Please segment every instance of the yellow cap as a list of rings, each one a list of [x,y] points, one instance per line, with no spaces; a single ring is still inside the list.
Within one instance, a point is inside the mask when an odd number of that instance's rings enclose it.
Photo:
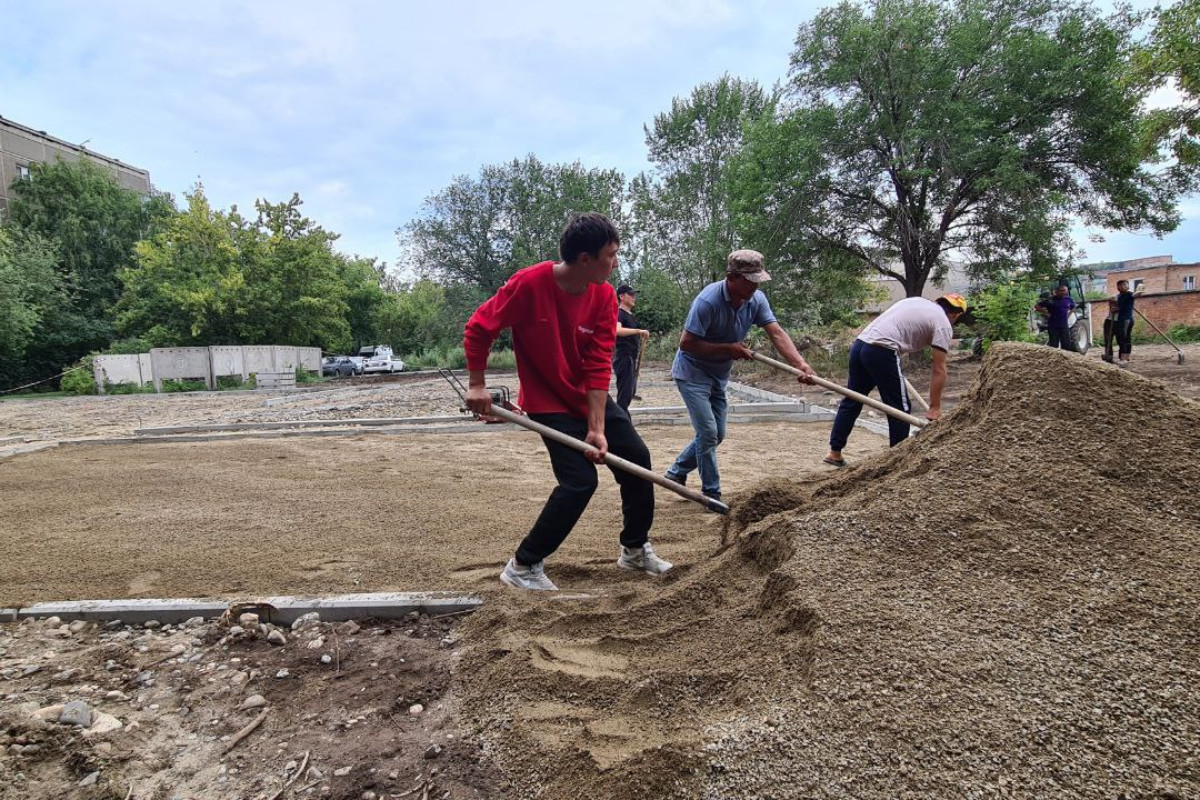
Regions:
[[[955,293],[950,293],[941,296],[938,300],[944,300],[952,307],[957,309],[962,312],[966,312],[968,308],[967,301],[962,295]]]

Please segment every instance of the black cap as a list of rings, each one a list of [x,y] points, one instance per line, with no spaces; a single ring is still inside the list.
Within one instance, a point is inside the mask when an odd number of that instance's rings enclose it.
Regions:
[[[618,297],[624,294],[637,294],[631,285],[625,284],[621,284],[616,291]]]

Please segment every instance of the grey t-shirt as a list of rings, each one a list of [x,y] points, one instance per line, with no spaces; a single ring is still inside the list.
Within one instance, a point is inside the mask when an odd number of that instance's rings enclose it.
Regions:
[[[953,335],[953,327],[945,311],[935,302],[919,297],[900,299],[867,326],[857,338],[868,343],[883,346],[901,353],[914,353],[931,346],[947,352],[951,347]]]

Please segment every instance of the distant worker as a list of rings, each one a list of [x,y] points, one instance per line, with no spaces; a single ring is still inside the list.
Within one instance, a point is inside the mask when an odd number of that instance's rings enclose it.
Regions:
[[[679,455],[665,475],[669,479],[683,485],[691,471],[698,470],[703,494],[718,500],[722,497],[716,450],[726,433],[727,400],[726,389],[734,359],[752,359],[751,351],[743,342],[751,326],[758,325],[766,331],[778,353],[793,366],[811,376],[812,371],[785,330],[778,324],[765,295],[758,286],[771,278],[764,268],[764,255],[752,250],[736,250],[727,257],[727,277],[705,287],[692,303],[672,368],[672,376],[688,410],[696,437]],[[801,377],[800,382],[812,382]]]
[[[864,395],[877,388],[883,404],[910,413],[909,398],[900,358],[901,354],[914,353],[932,346],[932,375],[926,416],[931,422],[940,418],[942,397],[947,378],[946,359],[953,340],[953,325],[967,309],[967,301],[960,294],[946,294],[932,301],[919,297],[908,298],[896,302],[865,328],[852,344],[849,361],[847,388]],[[823,461],[838,468],[846,465],[842,452],[863,405],[847,397],[840,401],[830,437],[830,451]],[[888,416],[890,446],[895,446],[908,438],[910,423]]]
[[[636,292],[629,284],[623,284],[617,288],[618,310],[616,334],[616,342],[613,358],[613,370],[617,385],[617,405],[627,412],[637,390],[637,366],[639,353],[643,342],[651,336],[649,330],[639,328],[632,313],[636,300]]]
[[[1132,333],[1134,325],[1135,303],[1135,295],[1130,289],[1130,283],[1126,280],[1120,280],[1117,284],[1118,294],[1110,300],[1110,310],[1115,311],[1114,333],[1118,346],[1119,363],[1126,365],[1131,361]],[[1111,347],[1107,351],[1108,356],[1107,360],[1112,362]]]
[[[1052,348],[1059,348],[1076,353],[1076,347],[1069,324],[1069,317],[1072,311],[1076,308],[1076,304],[1069,295],[1069,288],[1064,284],[1057,287],[1054,294],[1041,300],[1034,308],[1046,318],[1048,338],[1048,345]]]
[[[573,216],[560,237],[560,262],[547,261],[519,270],[472,315],[465,328],[464,341],[469,378],[466,400],[469,410],[486,417],[492,406],[485,375],[490,347],[503,329],[511,328],[520,386],[519,404],[533,420],[593,445],[598,452],[589,455],[544,438],[557,484],[540,515],[499,576],[503,584],[532,591],[558,589],[545,574],[543,562],[561,545],[585,510],[598,484],[596,466],[609,451],[648,470],[651,466],[650,453],[625,413],[608,397],[617,317],[615,292],[607,280],[616,264],[620,238],[610,219],[599,213]],[[624,520],[618,566],[654,574],[666,572],[673,565],[657,556],[647,539],[654,517],[653,484],[624,471],[612,469],[621,493]]]

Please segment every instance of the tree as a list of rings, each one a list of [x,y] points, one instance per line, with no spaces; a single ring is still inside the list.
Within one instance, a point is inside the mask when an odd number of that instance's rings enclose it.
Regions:
[[[697,86],[687,98],[674,98],[670,111],[656,115],[652,125],[644,128],[649,159],[654,166],[653,174],[636,176],[630,187],[636,243],[632,252],[638,266],[650,265],[672,276],[687,295],[724,276],[727,255],[743,241],[735,228],[731,203],[730,165],[742,147],[744,125],[773,108],[774,100],[757,83],[724,75],[716,81]]]
[[[121,187],[111,172],[85,157],[73,162],[61,161],[30,164],[30,178],[13,183],[9,215],[13,222],[54,242],[58,251],[60,272],[77,308],[101,312],[111,309],[119,297],[121,288],[117,272],[133,262],[135,244],[174,213],[170,197],[162,195],[143,198],[138,192]]]
[[[0,388],[11,388],[24,373],[22,366],[44,318],[62,303],[59,279],[56,272],[57,254],[52,244],[42,236],[15,226],[2,226],[0,230],[0,376]]]
[[[321,347],[333,351],[346,351],[351,345],[351,331],[345,316],[349,310],[345,300],[347,288],[339,273],[339,258],[332,246],[338,235],[327,231],[300,213],[301,200],[296,193],[289,201],[273,204],[262,200],[256,201],[258,219],[255,228],[244,230],[241,237],[244,241],[252,231],[257,231],[258,239],[250,238],[244,252],[243,263],[246,285],[246,312],[243,322],[243,335],[257,342]]]
[[[557,258],[558,239],[571,213],[593,211],[608,214],[621,228],[624,178],[617,170],[586,169],[579,163],[561,165],[545,164],[531,154],[522,160],[483,167],[478,179],[465,176],[456,177],[449,186],[425,200],[418,218],[396,231],[411,252],[410,265],[418,274],[475,286],[489,293],[498,289],[516,270],[542,260]]]
[[[119,306],[119,324],[124,334],[143,337],[156,346],[231,344],[286,344],[344,350],[351,345],[342,257],[331,249],[336,237],[300,214],[300,197],[279,204],[257,201],[258,218],[252,223],[232,207],[229,212],[214,211],[200,187],[188,197],[188,210],[171,221],[164,230],[137,246],[138,264],[119,273],[126,289]]]
[[[1145,92],[1122,80],[1131,48],[1132,19],[1122,13],[1104,20],[1087,6],[1034,0],[963,0],[946,4],[925,0],[874,0],[863,5],[845,3],[826,9],[799,29],[783,114],[756,129],[747,144],[748,156],[788,164],[790,172],[760,172],[774,185],[759,191],[763,213],[807,239],[817,253],[838,252],[902,283],[909,296],[920,294],[930,276],[939,277],[951,252],[980,274],[1002,273],[1021,265],[1048,272],[1060,267],[1070,216],[1110,229],[1171,230],[1177,222],[1172,187],[1141,164],[1139,107]],[[777,154],[783,138],[791,152],[785,160]]]
[[[235,243],[233,232],[244,224],[234,211],[230,216],[212,209],[200,187],[187,196],[187,211],[175,216],[162,231],[137,245],[137,263],[120,271],[119,276],[125,288],[118,306],[118,328],[127,334],[144,337],[153,347],[242,343],[242,322],[246,316],[242,297],[246,284],[241,253]]]
[[[1182,103],[1171,108],[1154,110],[1147,115],[1146,128],[1147,157],[1155,158],[1159,149],[1165,146],[1175,163],[1170,172],[1183,189],[1194,189],[1200,181],[1200,46],[1196,43],[1200,34],[1200,0],[1180,0],[1175,5],[1157,12],[1154,28],[1147,44],[1134,55],[1134,79],[1143,90],[1152,91],[1171,83],[1182,96]]]

